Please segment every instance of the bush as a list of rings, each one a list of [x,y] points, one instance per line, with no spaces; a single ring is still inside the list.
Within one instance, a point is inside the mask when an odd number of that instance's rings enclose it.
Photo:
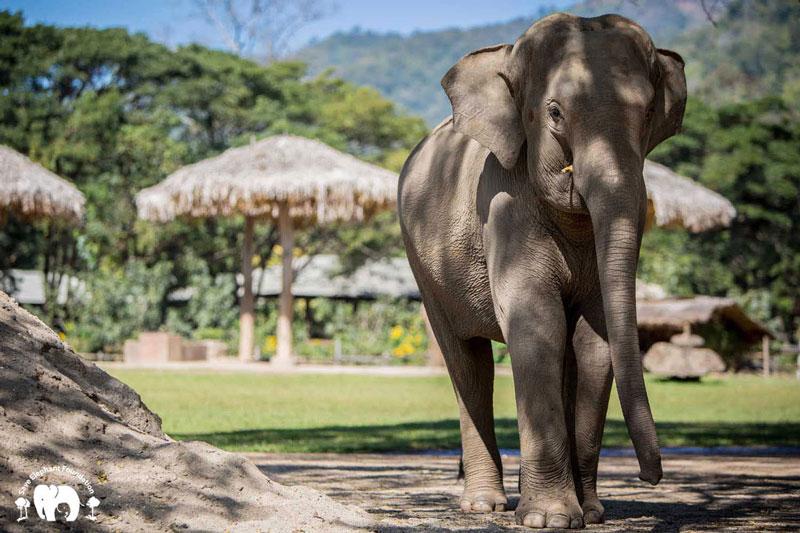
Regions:
[[[235,277],[231,274],[210,275],[206,266],[202,264],[198,271],[190,277],[189,284],[186,288],[190,298],[184,307],[170,309],[166,325],[167,329],[176,333],[200,339],[227,340],[231,330],[236,329],[238,318],[238,309],[235,295],[236,287]]]
[[[381,355],[390,354],[399,358],[406,358],[423,355],[427,349],[427,339],[424,322],[420,313],[419,303],[404,300],[384,298],[371,302],[362,302],[353,304],[321,299],[312,300],[311,305],[315,320],[324,324],[324,337],[340,340],[343,354],[360,355]]]
[[[65,323],[66,340],[78,351],[90,352],[98,351],[119,352],[126,339],[134,337],[141,331],[158,329],[162,325],[165,297],[171,282],[171,265],[167,263],[158,263],[152,267],[147,267],[142,261],[132,260],[122,269],[103,264],[93,273],[84,280],[86,290],[77,300],[74,306],[74,320]]]
[[[306,316],[306,300],[295,301],[293,326],[294,348],[296,354],[307,359],[320,361],[333,359],[336,340],[341,343],[342,353],[346,355],[392,355],[402,362],[421,361],[427,349],[427,339],[424,322],[420,314],[419,303],[385,298],[370,302],[345,302],[319,298],[308,303],[313,320],[309,323],[301,317]],[[275,330],[277,319],[277,308],[275,302],[270,301],[258,311],[256,331],[257,345],[264,356],[274,356],[276,346]]]

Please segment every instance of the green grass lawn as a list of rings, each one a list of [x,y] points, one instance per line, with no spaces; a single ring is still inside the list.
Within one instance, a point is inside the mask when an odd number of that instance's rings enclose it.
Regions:
[[[115,369],[111,373],[138,391],[147,405],[162,417],[164,430],[176,439],[202,440],[228,450],[286,452],[360,452],[458,448],[459,442],[457,409],[450,381],[445,377],[383,377],[348,375],[275,375],[232,373],[205,373]],[[662,446],[763,445],[800,445],[800,384],[796,380],[776,378],[766,380],[756,376],[737,376],[692,383],[647,381]],[[506,448],[518,448],[512,378],[503,375],[496,380],[495,409],[499,446]],[[608,447],[630,446],[617,398],[612,398],[603,444]]]

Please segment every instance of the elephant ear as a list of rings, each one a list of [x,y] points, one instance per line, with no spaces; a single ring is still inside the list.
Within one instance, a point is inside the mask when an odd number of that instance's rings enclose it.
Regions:
[[[506,169],[513,168],[517,161],[525,136],[518,110],[514,100],[506,68],[512,45],[496,45],[472,52],[463,58],[446,73],[441,83],[452,105],[455,130],[473,139],[491,151]]]
[[[659,79],[654,101],[654,112],[648,147],[648,152],[660,143],[680,131],[685,108],[687,95],[686,80],[684,70],[684,61],[680,55],[670,50],[658,49],[657,53],[659,74]]]

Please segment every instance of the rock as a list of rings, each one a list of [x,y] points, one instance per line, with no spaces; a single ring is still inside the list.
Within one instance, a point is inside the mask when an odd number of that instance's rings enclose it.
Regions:
[[[71,486],[78,492],[82,506],[77,520],[70,524],[73,530],[112,531],[291,531],[312,530],[341,531],[368,528],[374,523],[367,513],[354,507],[343,505],[310,488],[282,486],[269,480],[248,460],[200,442],[176,442],[163,433],[160,419],[143,404],[138,394],[94,365],[81,359],[39,320],[15,304],[5,293],[0,292],[0,485],[0,531],[44,530],[49,524],[39,517],[33,504],[33,488],[40,483]],[[21,496],[31,501],[27,520],[17,523],[20,512],[14,502]],[[89,520],[90,510],[84,506],[90,495],[89,483],[100,503],[94,510],[96,521]],[[33,473],[42,474],[26,487],[26,480]],[[42,473],[52,466],[63,470]]]
[[[698,378],[706,375],[711,372],[721,372],[725,370],[725,365],[721,357],[714,351],[708,348],[703,348],[683,346],[665,342],[659,342],[652,345],[645,355],[643,361],[644,368],[652,373],[660,376],[685,379],[686,378]]]

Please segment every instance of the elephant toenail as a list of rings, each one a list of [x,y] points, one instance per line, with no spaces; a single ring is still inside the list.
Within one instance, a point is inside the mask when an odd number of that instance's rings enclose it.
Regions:
[[[494,505],[488,501],[484,500],[479,500],[472,503],[472,510],[476,512],[490,512],[494,509]]]
[[[541,528],[545,527],[545,519],[544,515],[537,513],[529,513],[524,517],[523,524],[524,526],[536,528]]]
[[[495,504],[495,511],[498,512],[504,512],[506,509],[506,504],[501,502],[502,503],[499,503]]]
[[[559,528],[570,528],[570,519],[566,515],[560,514],[553,514],[548,516],[547,525],[548,527]]]
[[[587,524],[599,524],[603,523],[604,519],[603,515],[601,512],[594,510],[590,510],[584,513],[584,522]]]
[[[584,527],[584,523],[583,519],[579,518],[576,518],[571,520],[570,524],[570,528],[573,529],[579,529]]]

